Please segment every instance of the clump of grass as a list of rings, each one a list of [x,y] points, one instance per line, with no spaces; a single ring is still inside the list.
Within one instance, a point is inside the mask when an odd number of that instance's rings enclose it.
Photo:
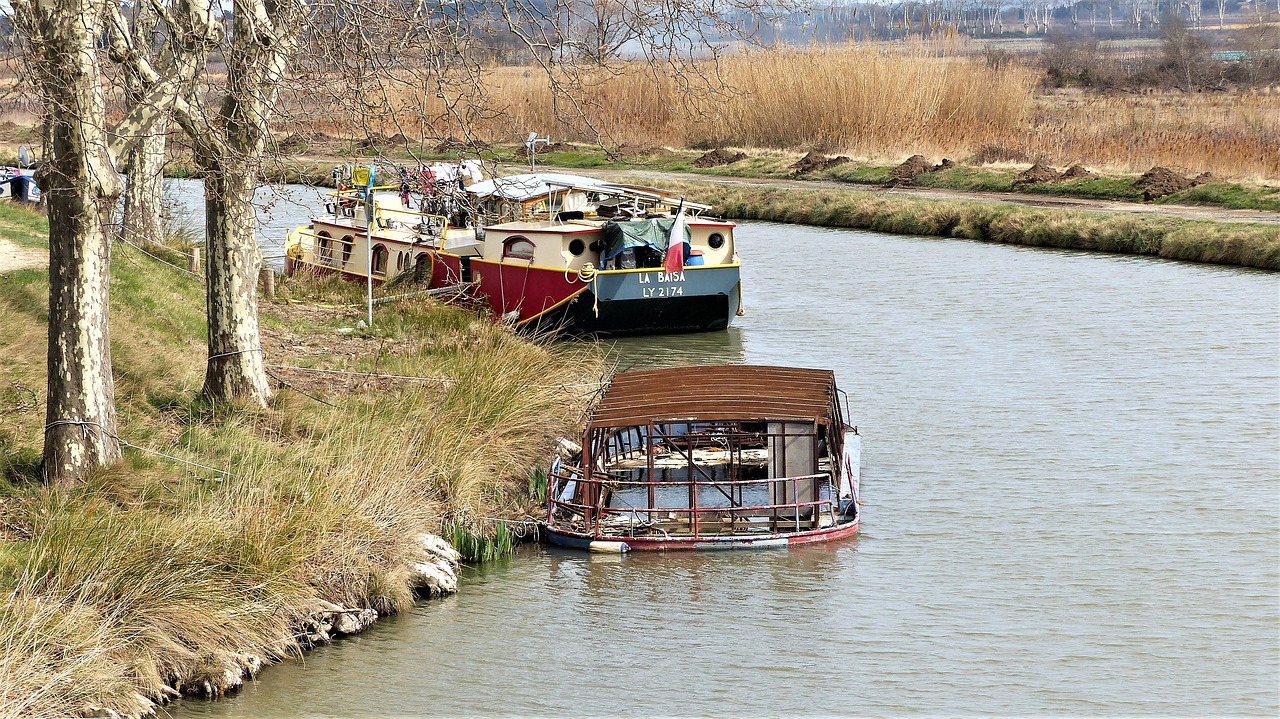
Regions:
[[[512,533],[508,530],[506,522],[500,521],[493,523],[491,528],[483,529],[458,520],[445,528],[444,534],[467,562],[487,562],[509,555],[514,547],[515,539]]]
[[[294,370],[274,370],[283,381],[266,410],[209,405],[197,397],[204,363],[203,289],[199,281],[126,247],[117,247],[112,268],[112,331],[121,437],[173,460],[126,448],[126,460],[72,490],[53,492],[38,482],[43,410],[18,389],[6,390],[0,424],[0,587],[9,597],[0,608],[0,716],[78,715],[103,706],[136,715],[182,691],[220,692],[256,657],[271,661],[295,655],[307,646],[306,622],[322,601],[392,613],[412,602],[409,563],[418,557],[415,537],[422,532],[450,533],[466,522],[477,560],[511,551],[510,526],[483,517],[523,517],[531,510],[527,479],[561,435],[577,423],[602,360],[587,347],[533,344],[470,312],[421,298],[378,305],[373,331],[335,336],[332,326],[353,323],[363,310],[268,301],[261,304],[271,364],[430,378],[424,381],[355,376],[336,381]],[[0,286],[0,371],[43,400],[46,272],[30,270],[8,276]],[[325,296],[341,300],[351,289],[294,279],[285,285],[294,297]]]

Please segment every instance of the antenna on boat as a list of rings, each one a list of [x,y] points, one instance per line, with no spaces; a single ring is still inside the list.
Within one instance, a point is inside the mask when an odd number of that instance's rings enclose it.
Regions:
[[[538,137],[538,132],[530,132],[525,142],[529,154],[531,171],[536,169],[536,149],[538,144],[549,145],[550,141],[549,137]]]

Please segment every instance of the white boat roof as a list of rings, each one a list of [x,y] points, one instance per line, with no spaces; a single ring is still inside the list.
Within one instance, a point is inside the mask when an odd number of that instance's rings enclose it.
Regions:
[[[545,196],[554,191],[577,191],[598,192],[604,194],[644,198],[650,200],[671,202],[677,200],[656,189],[617,184],[585,176],[560,173],[527,173],[496,178],[469,185],[466,190],[482,198],[496,196],[503,199],[523,202]],[[707,211],[711,206],[685,201],[688,208]]]
[[[617,191],[617,186],[592,178],[575,175],[556,173],[527,173],[495,178],[470,185],[466,190],[481,197],[498,196],[504,199],[522,201],[534,199],[554,191],[567,190],[600,191],[600,192]]]

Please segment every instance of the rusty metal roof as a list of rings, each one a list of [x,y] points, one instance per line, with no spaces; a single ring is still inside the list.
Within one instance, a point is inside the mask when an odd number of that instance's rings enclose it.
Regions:
[[[653,420],[683,419],[716,420],[805,419],[829,422],[833,411],[835,388],[834,373],[830,370],[744,365],[722,365],[718,366],[699,366],[629,372],[616,375],[592,414],[591,424],[598,427],[641,425]]]

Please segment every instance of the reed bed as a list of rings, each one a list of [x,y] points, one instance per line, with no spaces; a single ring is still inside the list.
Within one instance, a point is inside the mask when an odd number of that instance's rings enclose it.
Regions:
[[[1280,179],[1280,94],[1265,89],[1194,94],[1175,90],[1141,94],[1066,90],[1041,92],[1041,69],[1017,62],[995,69],[978,57],[929,46],[847,45],[738,51],[696,69],[708,81],[687,83],[671,72],[633,61],[556,78],[577,93],[583,116],[551,92],[547,77],[540,68],[503,66],[486,69],[482,79],[483,97],[446,96],[415,90],[413,77],[399,77],[389,84],[387,118],[367,128],[388,136],[404,134],[411,143],[436,144],[425,138],[474,137],[487,142],[513,142],[533,128],[562,140],[645,147],[706,148],[723,146],[801,150],[817,149],[867,159],[899,160],[915,153],[963,160],[987,148],[1061,165],[1078,163],[1109,171],[1142,172],[1158,164],[1197,174],[1208,171],[1224,177],[1257,180]],[[350,136],[350,129],[318,108],[305,113],[313,130]],[[447,99],[469,122],[459,126],[443,108]]]
[[[7,385],[0,388],[0,585],[8,595],[0,608],[0,717],[87,715],[99,706],[138,715],[180,692],[218,693],[236,682],[227,673],[249,656],[275,660],[295,656],[309,645],[305,622],[326,602],[393,613],[413,600],[408,567],[417,533],[467,528],[479,555],[510,550],[510,532],[495,517],[523,518],[530,508],[529,484],[559,435],[572,430],[603,369],[599,355],[588,346],[556,347],[528,342],[472,313],[432,302],[401,300],[379,305],[372,335],[339,336],[332,329],[355,324],[359,287],[286,282],[281,295],[328,299],[337,309],[324,310],[288,302],[263,304],[269,363],[425,377],[428,381],[351,376],[335,382],[296,370],[274,369],[281,383],[268,409],[211,406],[199,399],[204,331],[200,284],[181,273],[120,245],[113,258],[112,317],[121,437],[176,460],[128,449],[125,462],[71,491],[52,492],[37,482],[43,409],[31,401],[43,396],[45,271],[13,272],[0,287],[0,365]],[[0,205],[0,229],[36,235],[40,222]]]

